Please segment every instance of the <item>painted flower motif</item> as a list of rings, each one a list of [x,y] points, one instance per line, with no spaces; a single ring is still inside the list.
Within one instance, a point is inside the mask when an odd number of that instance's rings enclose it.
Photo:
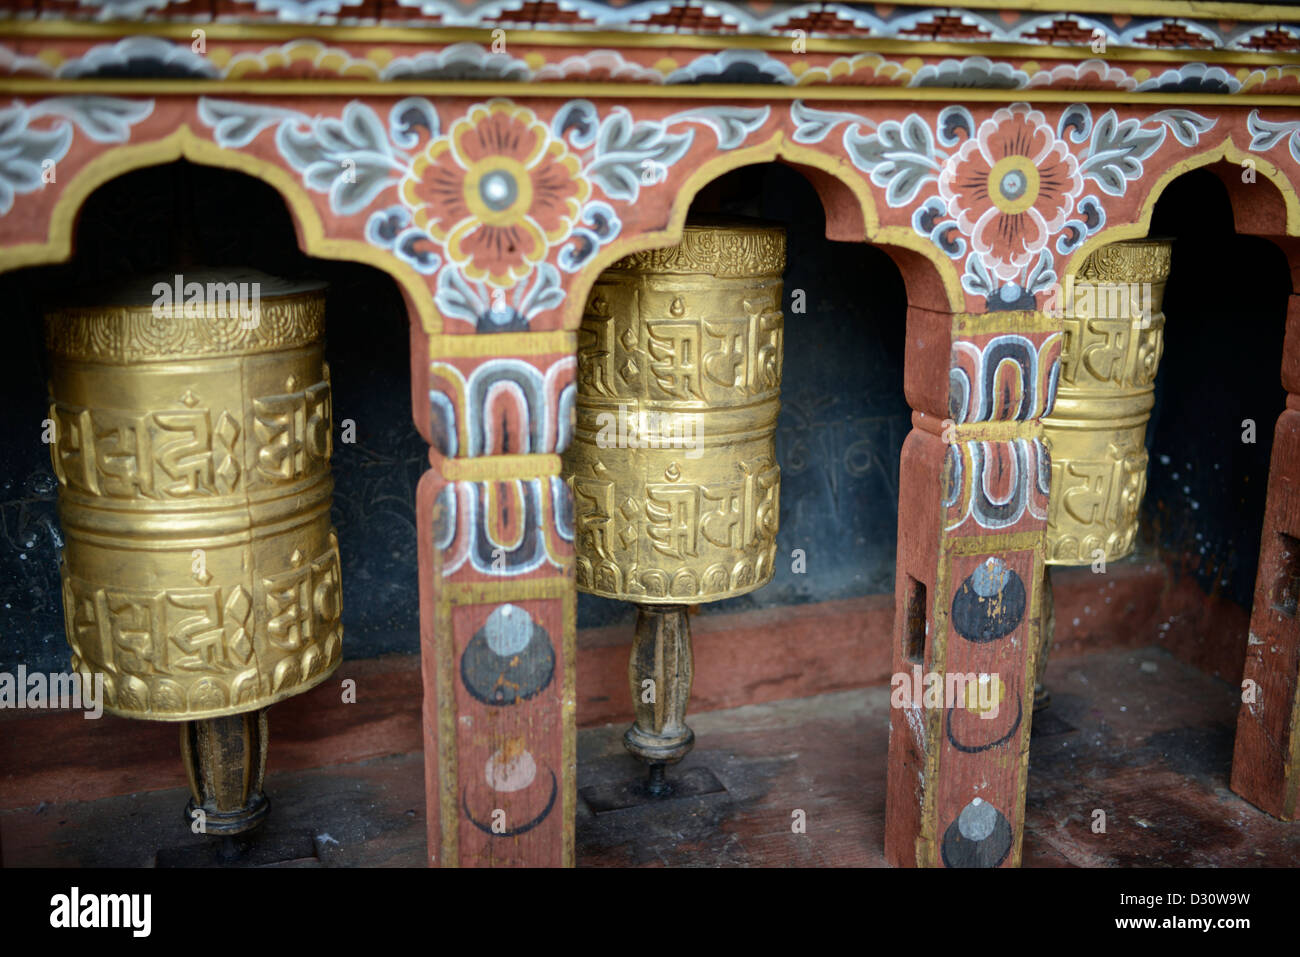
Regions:
[[[1003,280],[1010,280],[1029,267],[1069,218],[1084,187],[1077,160],[1063,140],[1058,139],[1042,113],[1023,103],[996,110],[945,164],[938,181],[940,194],[962,233],[970,237],[972,251],[979,256],[990,271]]]
[[[473,280],[486,279],[497,286],[511,286],[546,257],[549,248],[569,235],[589,194],[591,185],[582,177],[580,160],[528,109],[501,99],[475,106],[416,158],[400,189],[403,202],[411,208],[415,224],[445,245],[447,258]]]

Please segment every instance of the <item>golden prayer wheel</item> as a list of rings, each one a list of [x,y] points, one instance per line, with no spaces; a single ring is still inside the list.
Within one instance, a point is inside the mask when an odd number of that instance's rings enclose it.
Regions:
[[[1051,644],[1054,619],[1050,577],[1051,565],[1089,565],[1122,559],[1133,553],[1149,463],[1144,439],[1154,400],[1154,384],[1163,348],[1164,313],[1160,310],[1171,261],[1171,241],[1147,238],[1110,244],[1089,255],[1076,275],[1066,277],[1062,304],[1064,330],[1059,380],[1053,412],[1043,420],[1043,433],[1051,454],[1050,501],[1037,674],[1036,707],[1048,703],[1042,681]]]
[[[779,514],[779,472],[774,449],[783,353],[782,276],[785,263],[785,230],[764,223],[688,222],[678,246],[633,254],[612,265],[595,282],[579,331],[576,430],[564,464],[574,495],[577,587],[592,594],[634,602],[640,611],[628,675],[637,718],[624,740],[629,749],[651,765],[652,789],[662,788],[662,765],[682,759],[694,740],[684,720],[693,670],[686,606],[742,595],[767,583],[773,575]]]
[[[59,484],[59,514],[66,542],[61,568],[66,631],[74,669],[84,680],[103,675],[105,711],[127,717],[182,722],[182,743],[196,807],[205,809],[209,831],[235,834],[256,824],[267,809],[260,791],[266,740],[265,707],[323,682],[340,662],[342,634],[339,551],[330,521],[332,424],[329,372],[324,359],[324,284],[289,282],[247,270],[187,270],[183,273],[135,281],[98,295],[94,305],[61,308],[46,315],[45,332],[50,362],[51,461]]]

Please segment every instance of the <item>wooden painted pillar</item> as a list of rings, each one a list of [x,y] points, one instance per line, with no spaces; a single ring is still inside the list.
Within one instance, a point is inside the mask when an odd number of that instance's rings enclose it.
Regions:
[[[1300,599],[1300,295],[1290,297],[1281,379],[1287,394],[1286,407],[1277,421],[1272,451],[1260,553],[1245,664],[1230,783],[1232,790],[1275,817],[1290,821],[1296,817],[1300,780],[1300,619],[1297,606]]]
[[[1050,408],[1060,345],[1059,322],[1034,312],[994,312],[978,315],[940,313],[912,306],[909,310],[905,387],[914,418],[901,458],[894,654],[895,687],[914,689],[904,702],[896,691],[891,714],[885,855],[893,866],[997,867],[1019,865],[1033,691],[1034,658],[1050,473],[1039,420]]]
[[[575,680],[575,593],[572,578],[572,503],[560,477],[560,455],[570,435],[574,359],[572,352],[494,356],[478,335],[468,347],[492,358],[435,358],[430,369],[432,469],[423,476],[418,491],[419,552],[429,864],[447,866],[572,866],[576,793]],[[571,333],[503,335],[499,351],[574,339]]]

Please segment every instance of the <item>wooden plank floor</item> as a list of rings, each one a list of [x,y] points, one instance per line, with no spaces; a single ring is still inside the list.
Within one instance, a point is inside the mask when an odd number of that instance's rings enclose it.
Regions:
[[[1053,660],[1049,673],[1054,706],[1034,724],[1024,856],[1025,866],[1294,866],[1300,863],[1300,823],[1277,822],[1227,791],[1237,698],[1234,688],[1154,648],[1116,650]],[[579,866],[883,866],[884,774],[888,734],[888,687],[874,687],[692,715],[697,748],[673,774],[707,766],[727,792],[596,814],[580,799],[576,823]],[[293,866],[420,866],[424,860],[423,756],[416,753],[276,774],[273,743],[268,789],[275,807],[260,842],[286,850],[270,857]],[[0,852],[5,866],[154,866],[157,854],[194,846],[182,817],[184,791],[173,789],[81,802],[72,801],[0,813]],[[622,724],[579,732],[579,789],[597,787],[639,775],[638,764],[621,749]],[[1090,825],[1096,808],[1106,812],[1106,833],[1093,833]],[[791,831],[794,811],[804,811],[806,833]]]

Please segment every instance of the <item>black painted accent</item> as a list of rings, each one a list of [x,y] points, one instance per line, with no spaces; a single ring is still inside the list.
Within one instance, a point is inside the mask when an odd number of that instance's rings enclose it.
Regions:
[[[460,669],[463,684],[473,697],[487,705],[506,706],[529,700],[549,685],[553,677],[556,657],[547,632],[534,622],[531,639],[518,654],[508,656],[498,655],[488,644],[485,627],[480,629],[472,637],[462,656]]]
[[[958,588],[952,603],[952,621],[954,629],[963,637],[976,643],[985,643],[1000,639],[1011,633],[1023,621],[1026,605],[1026,591],[1020,576],[1008,567],[1005,571],[1006,578],[997,594],[988,597],[978,594],[974,586],[975,573],[966,578]]]

